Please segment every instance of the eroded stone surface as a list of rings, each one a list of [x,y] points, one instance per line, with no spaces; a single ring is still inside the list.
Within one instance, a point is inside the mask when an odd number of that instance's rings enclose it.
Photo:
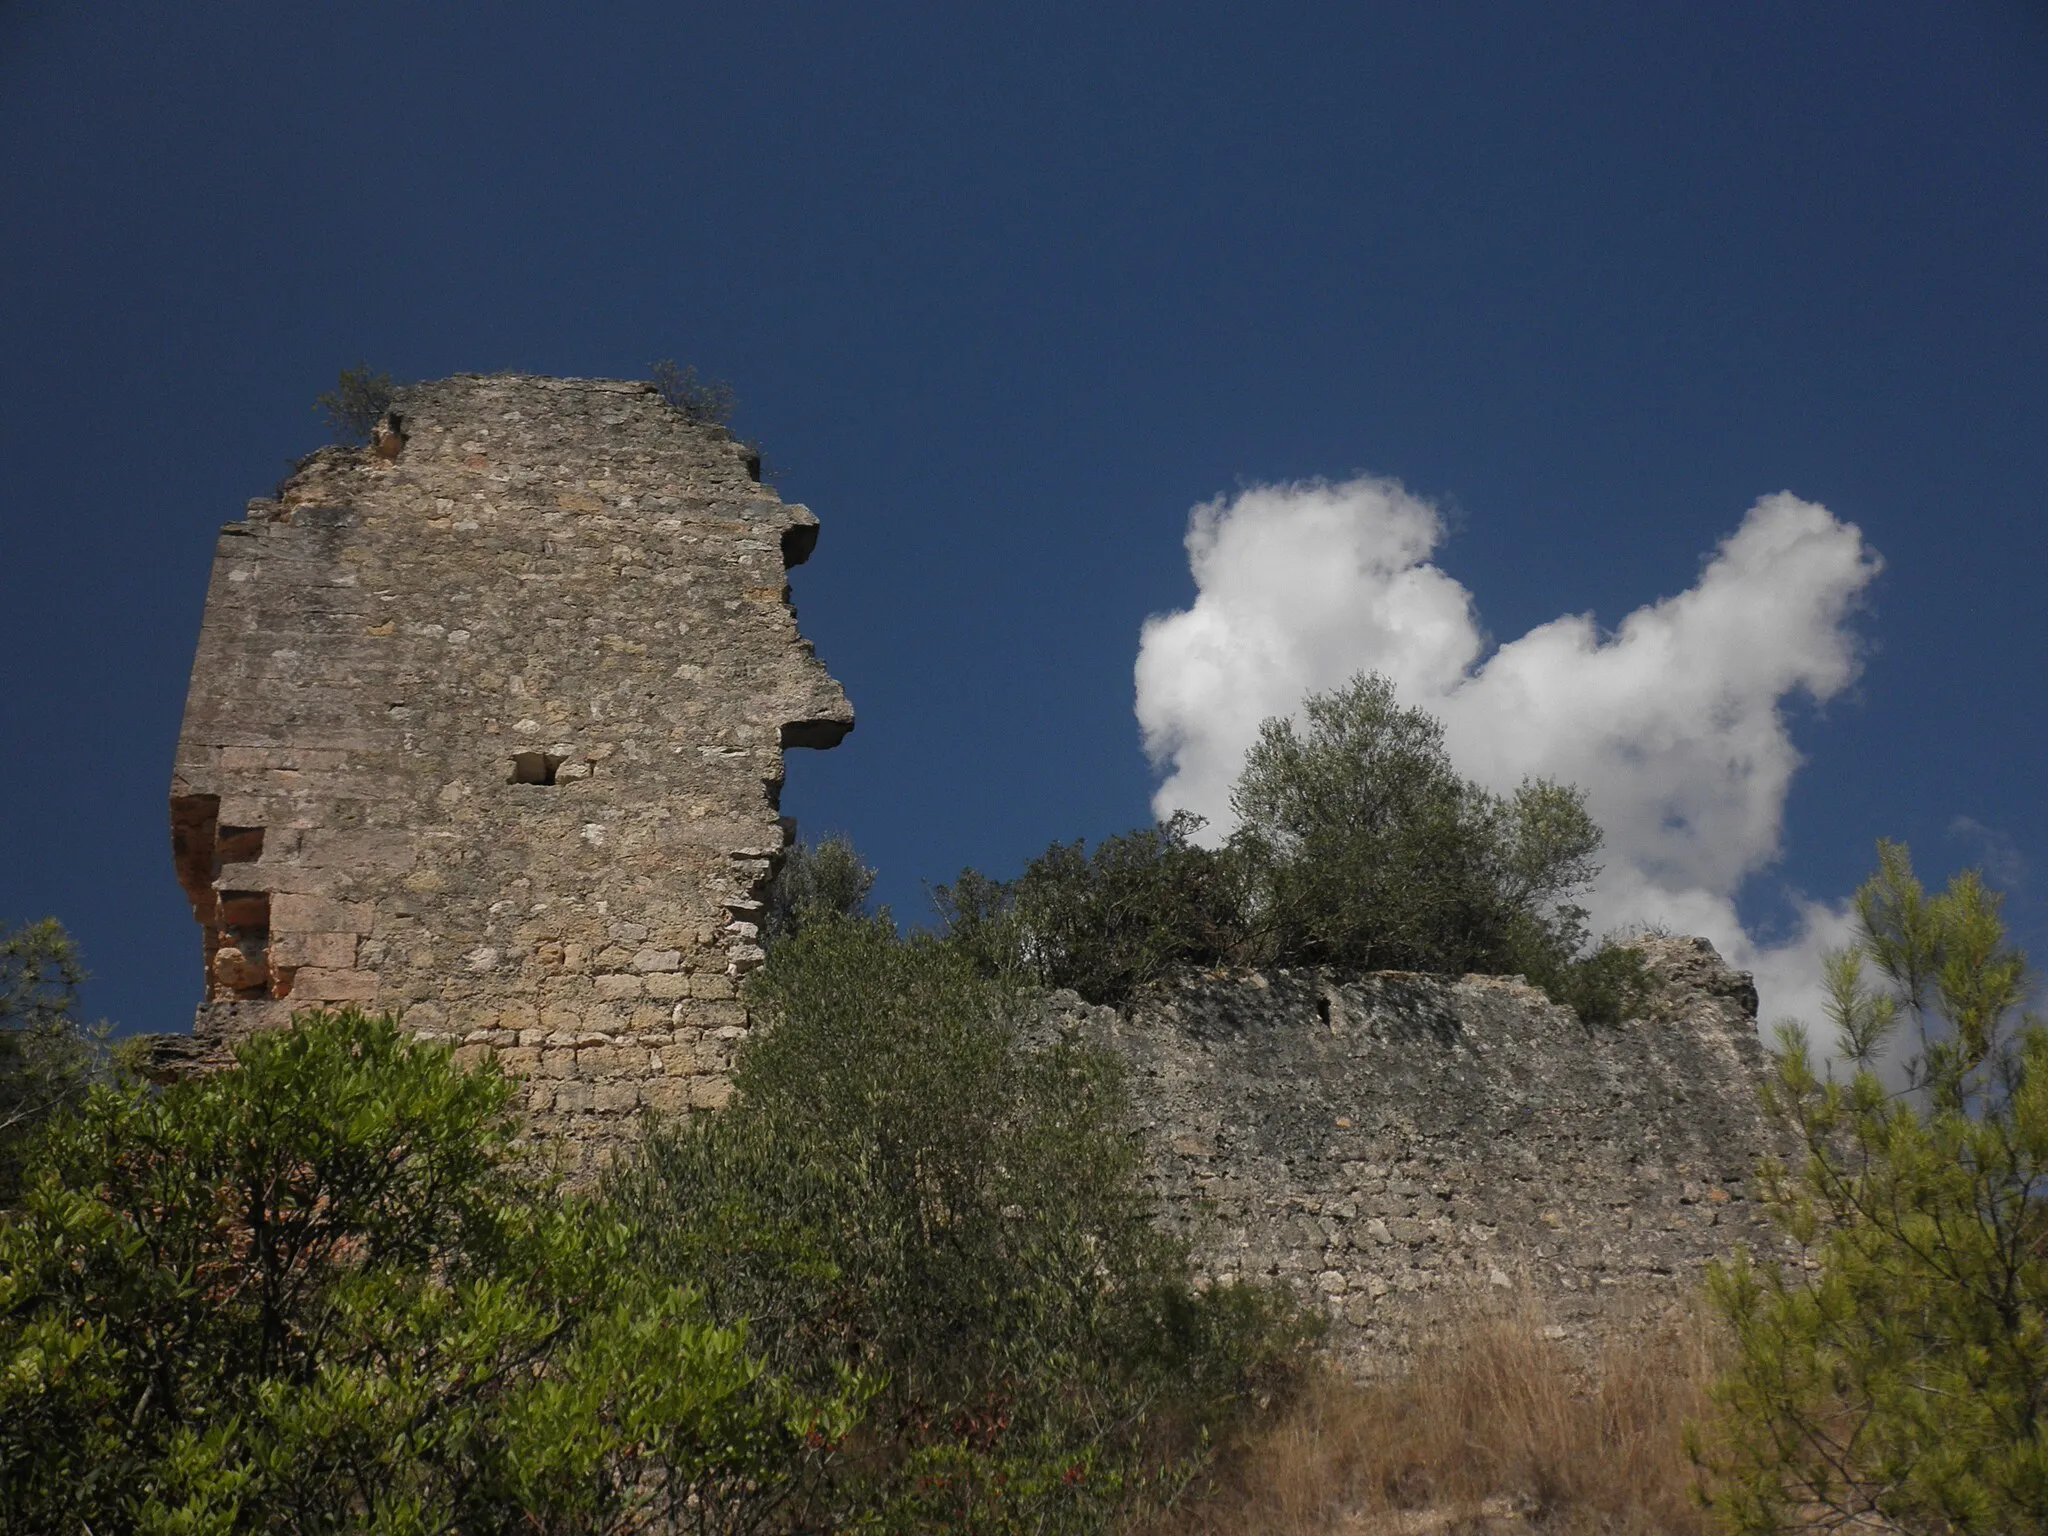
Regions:
[[[206,993],[186,1055],[196,1060],[305,1006],[348,1003],[404,1010],[405,1023],[525,1075],[535,1129],[595,1147],[623,1131],[639,1108],[679,1110],[722,1102],[731,1052],[749,1027],[737,982],[761,958],[755,917],[789,832],[777,815],[785,746],[830,747],[852,726],[851,707],[797,631],[785,574],[816,542],[816,518],[753,481],[754,457],[722,429],[690,423],[640,383],[467,375],[403,390],[368,449],[323,451],[221,534],[171,788],[174,854],[202,931]]]
[[[1786,1148],[1757,1099],[1764,1063],[1755,1028],[1755,990],[1701,939],[1642,939],[1648,967],[1666,985],[1645,1020],[1590,1027],[1518,978],[1383,973],[1354,978],[1318,969],[1183,977],[1119,1012],[1064,997],[1054,1023],[1112,1046],[1126,1058],[1169,1221],[1192,1237],[1207,1269],[1217,1277],[1288,1281],[1328,1310],[1334,1348],[1367,1374],[1405,1363],[1427,1329],[1472,1294],[1527,1287],[1562,1339],[1588,1344],[1631,1318],[1681,1302],[1710,1259],[1776,1242],[1754,1197],[1758,1161]]]

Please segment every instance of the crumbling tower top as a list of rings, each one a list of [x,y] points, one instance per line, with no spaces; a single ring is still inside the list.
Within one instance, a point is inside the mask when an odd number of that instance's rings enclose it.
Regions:
[[[785,746],[831,747],[853,726],[848,702],[797,631],[785,574],[816,542],[816,518],[756,482],[759,460],[721,428],[690,421],[643,383],[462,375],[402,390],[369,448],[323,450],[220,537],[178,751],[171,806],[177,868],[203,931],[206,991],[194,1032],[202,1049],[287,1020],[293,1008],[350,1002],[404,1010],[408,1024],[505,1054],[532,1079],[531,1110],[569,1137],[602,1138],[629,1109],[715,1101],[744,1018],[734,983],[760,956],[756,926],[763,886],[788,837],[777,808]]]

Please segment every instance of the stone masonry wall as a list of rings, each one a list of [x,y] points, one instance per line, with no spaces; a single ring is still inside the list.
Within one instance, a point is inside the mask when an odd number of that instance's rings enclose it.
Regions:
[[[1643,939],[1646,962],[1665,990],[1642,1021],[1589,1027],[1518,978],[1338,974],[1314,970],[1184,977],[1120,1013],[1067,999],[1056,1021],[1125,1055],[1167,1211],[1217,1277],[1289,1281],[1328,1308],[1336,1352],[1366,1374],[1397,1366],[1460,1299],[1521,1290],[1533,1295],[1555,1336],[1584,1344],[1681,1300],[1709,1261],[1744,1241],[1761,1250],[1775,1241],[1754,1198],[1753,1175],[1763,1155],[1787,1150],[1757,1101],[1763,1065],[1750,978],[1727,968],[1704,939]]]
[[[764,886],[790,835],[777,810],[785,746],[831,747],[854,723],[847,701],[797,631],[785,574],[815,543],[816,518],[757,483],[758,459],[722,429],[689,422],[642,383],[464,376],[402,390],[370,448],[324,450],[220,536],[170,795],[174,854],[201,931],[206,991],[185,1056],[218,1060],[226,1044],[312,1005],[402,1009],[411,1028],[495,1055],[526,1079],[535,1129],[591,1151],[625,1130],[641,1106],[673,1110],[721,1103],[732,1049],[749,1026],[736,983],[761,958],[756,923]]]

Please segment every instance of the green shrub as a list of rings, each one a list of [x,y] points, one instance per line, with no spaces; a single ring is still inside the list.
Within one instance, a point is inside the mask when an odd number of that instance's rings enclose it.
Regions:
[[[1280,959],[1358,969],[1399,969],[1432,972],[1523,971],[1537,955],[1571,956],[1583,942],[1584,913],[1569,901],[1592,880],[1601,835],[1585,811],[1583,792],[1546,781],[1525,782],[1511,797],[1496,796],[1457,775],[1444,748],[1442,726],[1422,710],[1401,708],[1387,679],[1372,674],[1306,701],[1303,733],[1285,718],[1265,721],[1232,796],[1240,827],[1233,840],[1253,870],[1255,920],[1262,949]]]
[[[840,1464],[849,1499],[893,1530],[1094,1531],[1185,1473],[1254,1389],[1285,1372],[1300,1335],[1285,1304],[1247,1289],[1196,1290],[1184,1250],[1156,1228],[1116,1057],[1071,1043],[1028,1050],[1018,1034],[1027,999],[940,942],[898,939],[884,923],[824,919],[775,947],[751,997],[769,1024],[740,1055],[731,1103],[716,1116],[655,1130],[611,1188],[658,1271],[697,1283],[720,1322],[742,1321],[773,1367],[821,1393],[847,1371],[887,1380],[857,1438],[864,1456]]]
[[[807,1395],[767,1370],[738,1329],[713,1324],[694,1293],[634,1268],[621,1223],[553,1188],[512,1152],[509,1084],[494,1071],[460,1072],[446,1050],[410,1042],[391,1021],[350,1013],[311,1017],[238,1048],[238,1068],[162,1091],[102,1086],[37,1144],[22,1206],[0,1226],[0,1524],[19,1532],[612,1531],[688,1511],[697,1530],[742,1530],[808,1499],[868,1388],[853,1380]]]
[[[80,1100],[105,1068],[104,1026],[83,1026],[76,1015],[77,989],[86,977],[74,943],[58,921],[47,918],[0,934],[0,1209],[13,1202],[19,1190],[24,1151],[39,1128],[56,1114]]]
[[[935,893],[944,932],[985,971],[1075,989],[1092,1002],[1114,1003],[1178,965],[1327,965],[1349,970],[1522,973],[1590,1022],[1614,1022],[1639,1005],[1648,987],[1638,955],[1612,943],[1586,953],[1585,911],[1573,900],[1592,881],[1601,836],[1578,789],[1532,780],[1504,798],[1461,778],[1449,763],[1439,724],[1423,711],[1399,707],[1385,678],[1363,675],[1342,688],[1307,700],[1305,732],[1283,718],[1266,721],[1232,796],[1240,827],[1221,850],[1192,843],[1201,821],[1182,812],[1165,824],[1084,846],[1055,844],[1012,882],[999,882],[970,871]]]
[[[866,916],[876,872],[864,863],[850,839],[836,834],[817,843],[795,842],[786,852],[769,891],[763,923],[764,937],[771,943],[793,935],[807,923],[827,917],[858,918]]]
[[[341,369],[335,390],[319,394],[314,408],[324,414],[339,443],[349,446],[361,446],[369,441],[376,426],[390,408],[396,387],[389,373],[372,374],[366,364],[358,364],[354,369]]]
[[[1544,933],[1525,945],[1519,954],[1520,972],[1554,1001],[1573,1010],[1584,1023],[1612,1025],[1636,1016],[1655,988],[1640,951],[1614,939],[1604,939],[1588,953],[1572,955],[1552,934]]]
[[[1854,1528],[1959,1536],[2048,1532],[2048,1099],[2048,1028],[2015,1012],[2024,990],[2025,957],[2007,943],[1996,900],[1972,872],[1932,899],[1919,886],[1902,846],[1883,844],[1879,873],[1859,892],[1860,943],[1829,961],[1830,1015],[1855,1075],[1847,1082],[1815,1074],[1801,1030],[1785,1029],[1771,1101],[1795,1125],[1802,1147],[1797,1169],[1767,1165],[1764,1184],[1773,1214],[1804,1262],[1745,1256],[1710,1273],[1710,1295],[1735,1332],[1736,1365],[1719,1389],[1720,1415],[1694,1447],[1708,1474],[1708,1496],[1737,1532]],[[1873,1070],[1895,1028],[1910,1013],[1922,1028],[1915,1090],[1897,1094]],[[1874,963],[1882,981],[1866,984],[1864,963]]]
[[[1055,845],[1030,863],[1018,880],[1002,885],[968,871],[953,885],[939,887],[934,897],[948,934],[989,973],[1019,975],[1052,987],[1072,988],[1093,1002],[1117,1002],[1176,966],[1214,964],[1244,952],[1247,930],[1241,861],[1191,843],[1200,818],[1181,812],[1165,824],[1105,839],[1090,853],[1081,842]]]

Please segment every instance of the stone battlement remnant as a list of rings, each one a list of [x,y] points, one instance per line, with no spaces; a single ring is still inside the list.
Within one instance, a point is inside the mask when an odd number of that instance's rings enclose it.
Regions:
[[[1760,1160],[1791,1150],[1758,1099],[1765,1058],[1756,1034],[1756,990],[1702,939],[1652,937],[1636,941],[1660,992],[1643,1017],[1612,1026],[1588,1025],[1519,978],[1303,970],[1187,976],[1141,994],[1121,1013],[1062,995],[1047,1024],[1109,1046],[1125,1057],[1167,1219],[1189,1237],[1208,1272],[1226,1279],[1288,1282],[1326,1308],[1337,1354],[1366,1374],[1400,1366],[1432,1328],[1476,1296],[1527,1296],[1559,1338],[1590,1346],[1686,1299],[1711,1259],[1778,1243],[1754,1186]]]
[[[643,383],[463,375],[403,390],[366,449],[324,449],[220,536],[176,762],[171,801],[174,858],[203,935],[205,991],[188,1054],[200,1058],[310,1005],[402,1009],[408,1026],[496,1055],[527,1080],[535,1128],[589,1146],[625,1132],[632,1112],[716,1104],[746,1018],[736,984],[761,957],[757,927],[765,887],[790,835],[777,813],[785,747],[832,747],[854,724],[846,698],[798,633],[785,575],[815,544],[817,519],[756,482],[759,458],[722,428],[691,422]]]

